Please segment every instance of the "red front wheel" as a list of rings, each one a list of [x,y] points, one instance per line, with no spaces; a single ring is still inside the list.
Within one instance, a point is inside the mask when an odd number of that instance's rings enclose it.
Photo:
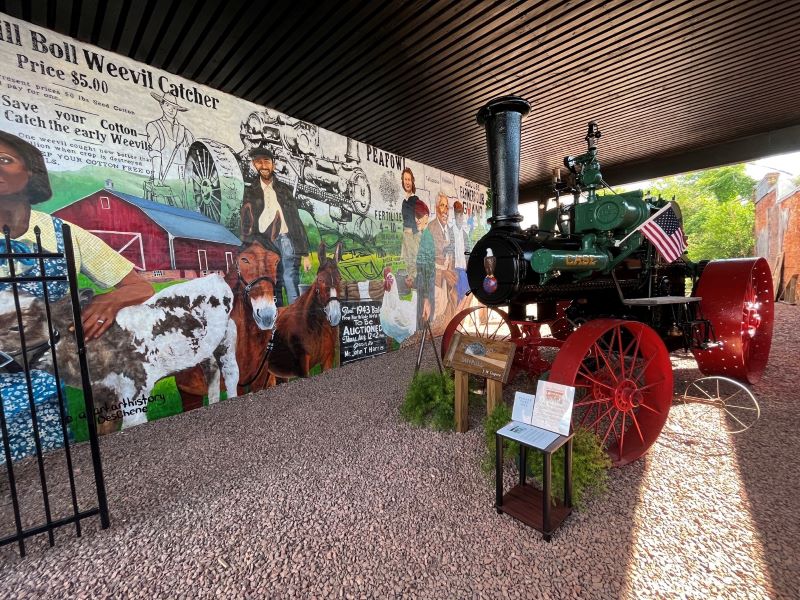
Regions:
[[[616,467],[628,464],[643,455],[656,440],[666,421],[673,396],[673,376],[668,352],[663,342],[655,331],[642,323],[612,319],[597,319],[584,324],[568,337],[555,358],[550,372],[549,381],[576,387],[573,415],[573,427],[582,426],[595,432]]]

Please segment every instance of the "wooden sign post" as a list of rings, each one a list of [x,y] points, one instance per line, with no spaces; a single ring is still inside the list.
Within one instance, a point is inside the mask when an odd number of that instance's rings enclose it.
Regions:
[[[466,432],[468,428],[468,382],[469,374],[485,377],[487,382],[487,415],[491,414],[502,398],[502,387],[507,381],[516,349],[514,342],[491,340],[455,332],[445,357],[445,365],[455,370],[455,408],[456,432]]]

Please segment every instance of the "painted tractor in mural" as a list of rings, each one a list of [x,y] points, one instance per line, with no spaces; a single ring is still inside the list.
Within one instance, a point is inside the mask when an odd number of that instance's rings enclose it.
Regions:
[[[241,125],[239,134],[244,147],[237,153],[227,146],[211,139],[198,139],[189,149],[186,173],[188,194],[191,202],[202,213],[234,230],[238,229],[238,213],[246,183],[258,179],[249,157],[249,152],[253,147],[268,146],[274,151],[277,177],[291,186],[297,201],[311,208],[313,201],[327,206],[327,215],[312,213],[321,231],[333,228],[339,235],[346,234],[356,238],[367,247],[374,241],[373,223],[368,214],[371,203],[371,190],[366,174],[361,167],[357,142],[348,138],[345,156],[325,156],[322,151],[318,126],[285,116],[270,110],[252,112]]]
[[[522,231],[517,207],[521,118],[530,110],[527,101],[509,96],[491,102],[479,112],[478,120],[487,130],[495,208],[490,231],[476,243],[469,256],[467,274],[471,292],[483,304],[461,312],[447,325],[441,348],[445,354],[455,332],[513,341],[517,345],[513,367],[530,375],[577,388],[572,423],[589,428],[598,435],[615,465],[624,465],[641,457],[655,441],[665,424],[673,398],[673,376],[669,352],[682,349],[693,353],[701,372],[718,382],[757,382],[766,367],[772,336],[774,300],[771,272],[763,257],[692,263],[686,256],[678,204],[646,197],[640,192],[597,194],[605,186],[597,157],[598,127],[589,123],[587,153],[565,159],[569,182],[557,182],[555,207],[540,206],[539,225]],[[740,402],[731,402],[728,416],[737,430],[758,415],[758,408],[747,403],[748,394],[739,394]],[[571,192],[572,200],[565,203],[558,195]],[[686,281],[691,281],[691,295],[685,295]],[[654,233],[644,237],[643,225]]]

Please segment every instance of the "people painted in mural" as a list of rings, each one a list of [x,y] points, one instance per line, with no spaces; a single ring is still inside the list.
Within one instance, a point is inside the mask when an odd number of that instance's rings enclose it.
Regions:
[[[427,226],[421,237],[417,256],[418,284],[424,286],[418,289],[418,299],[420,303],[421,321],[434,321],[453,312],[457,304],[456,285],[457,278],[454,269],[454,251],[453,234],[449,222],[449,197],[443,192],[438,193],[436,207],[436,216]]]
[[[455,286],[458,304],[460,304],[469,290],[469,286],[466,271],[466,257],[465,253],[471,248],[470,239],[470,229],[464,213],[464,207],[462,202],[456,201],[453,206],[454,220],[452,227],[453,239],[454,261],[454,268],[456,275],[456,282]]]
[[[46,201],[52,194],[47,169],[41,153],[35,146],[10,133],[0,131],[0,226],[9,229],[11,253],[32,253],[38,251],[37,230],[43,251],[64,253],[62,220],[33,209],[33,205]],[[153,294],[153,288],[133,270],[133,265],[92,234],[75,225],[70,226],[77,271],[87,276],[95,285],[116,290],[97,296],[82,310],[82,323],[87,341],[99,338],[111,327],[122,308],[142,302]],[[24,427],[15,431],[20,422],[10,416],[23,410],[28,401],[27,380],[22,365],[8,366],[19,352],[9,352],[5,366],[8,370],[0,373],[0,386],[11,439],[16,448],[13,460],[32,454],[33,438],[30,420],[23,419]],[[43,450],[62,447],[63,439],[56,395],[58,383],[53,374],[30,367],[33,395],[37,409],[41,446]],[[39,282],[28,282],[17,285],[20,296],[20,307],[29,307],[32,302],[45,297],[45,287]],[[33,258],[21,258],[14,261],[14,275],[41,276],[39,261]],[[67,281],[47,283],[47,299],[57,301],[67,296],[69,291]],[[67,263],[63,258],[44,260],[46,275],[67,275]],[[24,327],[40,325],[47,320],[40,315],[33,322],[27,322],[23,315]],[[0,262],[0,272],[5,276],[10,275],[11,267],[6,260]],[[17,308],[12,301],[2,308],[4,312],[14,314]],[[0,290],[8,290],[11,284],[0,284]],[[39,345],[29,337],[29,348]],[[6,251],[4,239],[0,246]]]
[[[0,131],[0,224],[9,226],[13,252],[33,252],[36,244],[35,227],[40,229],[43,250],[62,253],[64,248],[60,219],[33,209],[32,206],[49,199],[52,194],[47,169],[41,153],[36,147],[14,135]],[[88,277],[98,288],[116,288],[110,292],[96,295],[93,300],[81,313],[86,340],[91,340],[99,337],[109,329],[122,308],[143,302],[153,294],[153,287],[135,271],[132,263],[117,253],[99,238],[78,226],[70,224],[77,270]],[[66,296],[68,290],[66,283],[56,282],[48,284],[48,291],[51,301]],[[45,264],[48,274],[66,274],[66,263],[62,260]],[[38,274],[39,267],[35,260],[23,259],[14,263],[23,265],[29,275]],[[43,297],[42,285],[33,283],[19,286],[26,292]]]
[[[275,155],[269,146],[259,146],[250,150],[249,154],[254,168],[260,177],[246,188],[241,209],[241,239],[245,242],[259,241],[266,247],[276,248],[281,257],[279,275],[279,287],[276,291],[278,302],[282,304],[281,288],[285,290],[288,303],[292,303],[299,297],[300,266],[307,272],[311,267],[308,236],[299,214],[299,207],[289,186],[274,177],[275,165]]]
[[[418,231],[418,247],[416,255],[416,271],[415,286],[417,290],[417,299],[418,307],[417,311],[418,319],[417,329],[421,330],[426,322],[430,323],[433,319],[433,311],[435,307],[435,257],[436,253],[434,241],[431,233],[428,228],[429,222],[429,210],[423,201],[417,200],[417,206],[418,216],[416,220]]]
[[[189,110],[179,104],[176,97],[165,93],[151,92],[151,96],[160,104],[162,112],[160,117],[147,123],[146,131],[150,148],[149,154],[152,168],[149,186],[145,184],[145,194],[148,199],[166,201],[172,204],[182,206],[184,202],[185,192],[183,186],[186,164],[189,148],[195,139],[191,131],[178,120],[178,113]]]
[[[417,228],[417,217],[416,213],[418,198],[416,194],[415,178],[411,169],[407,167],[401,172],[401,182],[405,198],[402,203],[401,210],[403,225],[403,235],[401,249],[401,257],[406,265],[407,275],[405,284],[409,288],[413,287],[416,274],[416,255],[419,244],[418,234],[422,231]]]

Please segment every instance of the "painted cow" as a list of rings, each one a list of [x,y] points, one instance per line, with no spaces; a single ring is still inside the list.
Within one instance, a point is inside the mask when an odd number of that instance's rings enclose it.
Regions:
[[[147,398],[158,380],[199,365],[207,376],[209,404],[217,402],[220,396],[221,373],[230,397],[235,397],[239,376],[235,355],[237,330],[230,316],[233,303],[233,292],[220,275],[210,275],[165,288],[142,304],[124,308],[118,312],[115,323],[102,337],[87,344],[87,354],[91,383],[99,416],[99,430],[103,433],[114,430],[121,418],[123,429],[146,421]],[[60,331],[57,353],[61,377],[68,386],[81,387],[76,340],[67,330],[72,322],[72,308],[68,298],[52,305],[52,321]],[[28,297],[23,300],[23,318],[29,348],[47,338],[47,325],[43,301]],[[6,352],[19,346],[15,312],[0,313],[0,348]],[[46,352],[34,367],[49,371],[50,353]],[[0,307],[14,304],[0,299]]]

